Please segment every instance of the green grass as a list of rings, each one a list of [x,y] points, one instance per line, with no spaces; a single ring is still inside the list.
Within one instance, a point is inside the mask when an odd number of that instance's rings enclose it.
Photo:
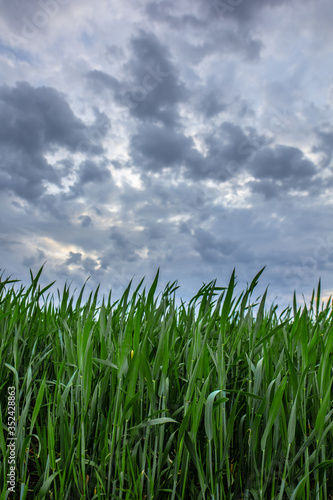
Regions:
[[[293,305],[278,316],[276,306],[265,307],[266,293],[257,301],[253,296],[261,271],[241,295],[235,296],[235,271],[225,289],[217,287],[215,281],[203,286],[188,304],[176,305],[176,283],[169,283],[161,294],[157,296],[158,272],[149,290],[142,283],[131,293],[129,285],[118,302],[112,303],[111,296],[99,300],[97,290],[83,303],[83,288],[76,300],[66,285],[56,300],[47,293],[51,285],[42,289],[39,284],[42,268],[35,277],[31,273],[31,286],[24,288],[1,276],[0,285],[0,358],[1,362],[0,415],[0,499],[6,499],[6,476],[8,472],[7,423],[7,387],[16,386],[16,482],[17,498],[24,499],[209,499],[308,499],[328,500],[333,497],[333,406],[332,395],[333,311],[331,301],[321,304],[320,283],[308,307],[298,307],[295,297]]]

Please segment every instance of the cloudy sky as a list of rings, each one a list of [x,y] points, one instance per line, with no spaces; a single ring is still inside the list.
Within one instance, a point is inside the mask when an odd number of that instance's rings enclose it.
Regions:
[[[30,267],[35,273],[45,261],[44,282],[56,280],[59,288],[67,281],[80,288],[88,277],[90,289],[100,283],[103,293],[112,288],[116,297],[134,275],[136,281],[145,276],[149,284],[159,266],[162,285],[178,279],[182,299],[189,300],[202,284],[216,278],[219,285],[226,285],[235,266],[240,288],[266,265],[261,280],[262,290],[269,284],[268,300],[283,304],[290,303],[295,288],[302,302],[302,292],[307,298],[321,277],[325,297],[333,292],[333,172],[332,161],[333,137],[333,4],[331,0],[174,0],[162,1],[72,0],[0,0],[0,268],[27,283]]]

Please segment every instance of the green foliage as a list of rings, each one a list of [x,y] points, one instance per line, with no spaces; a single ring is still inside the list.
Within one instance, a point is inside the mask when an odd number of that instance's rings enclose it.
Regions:
[[[256,275],[249,286],[239,297],[235,297],[236,276],[234,270],[226,288],[217,287],[215,281],[203,285],[190,302],[176,307],[175,292],[178,287],[176,283],[168,283],[163,292],[156,297],[159,272],[147,292],[142,281],[131,295],[131,282],[118,302],[111,303],[111,296],[98,300],[98,289],[83,303],[83,286],[76,303],[67,286],[58,295],[58,304],[46,293],[51,285],[42,289],[39,285],[42,268],[34,277],[31,272],[31,286],[18,288],[15,280],[0,278],[0,364],[1,368],[0,415],[0,498],[6,498],[6,479],[8,471],[7,424],[7,387],[16,387],[16,472],[17,488],[22,499],[191,499],[312,499],[328,500],[333,497],[333,404],[332,397],[333,309],[330,299],[326,305],[320,302],[320,282],[308,308],[299,309],[294,295],[293,306],[277,316],[276,308],[265,309],[266,291],[260,300],[253,301],[252,296],[263,269]]]

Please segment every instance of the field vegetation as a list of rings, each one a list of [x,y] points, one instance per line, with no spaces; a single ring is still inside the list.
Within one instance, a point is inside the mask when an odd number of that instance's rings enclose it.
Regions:
[[[332,398],[333,311],[331,299],[323,304],[319,284],[308,306],[297,304],[295,295],[292,305],[279,314],[275,305],[266,306],[266,291],[258,300],[255,291],[262,270],[239,296],[235,295],[236,276],[234,271],[226,287],[217,287],[215,281],[205,284],[188,303],[176,306],[176,282],[167,284],[162,293],[156,295],[159,273],[147,289],[142,281],[133,292],[129,283],[120,300],[113,302],[111,296],[100,298],[98,289],[83,302],[84,288],[75,296],[66,284],[56,299],[49,293],[50,285],[42,288],[40,284],[41,268],[28,287],[20,286],[2,275],[0,282],[0,498],[7,498],[8,451],[7,440],[7,387],[14,386],[16,390],[16,498],[65,500],[96,499],[225,499],[328,500],[333,498],[333,403]]]

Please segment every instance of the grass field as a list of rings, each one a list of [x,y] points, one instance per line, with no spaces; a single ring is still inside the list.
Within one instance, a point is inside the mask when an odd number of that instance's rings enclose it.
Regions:
[[[266,294],[257,300],[255,289],[262,270],[241,295],[235,296],[235,272],[225,288],[217,288],[215,281],[203,286],[190,302],[176,307],[175,293],[177,283],[169,283],[161,294],[156,296],[158,275],[147,290],[142,282],[132,293],[129,285],[118,302],[112,303],[111,296],[99,299],[98,289],[83,303],[83,291],[75,298],[66,285],[57,300],[47,294],[51,285],[43,289],[39,285],[42,268],[25,289],[2,275],[0,283],[0,357],[1,361],[0,418],[0,478],[1,498],[40,499],[215,499],[314,499],[327,500],[333,497],[333,403],[332,398],[333,308],[330,300],[325,304],[321,302],[319,284],[309,306],[293,304],[279,315],[275,307],[265,305]],[[16,412],[16,444],[15,495],[7,496],[10,450],[8,446],[9,424],[8,393],[15,394]]]

